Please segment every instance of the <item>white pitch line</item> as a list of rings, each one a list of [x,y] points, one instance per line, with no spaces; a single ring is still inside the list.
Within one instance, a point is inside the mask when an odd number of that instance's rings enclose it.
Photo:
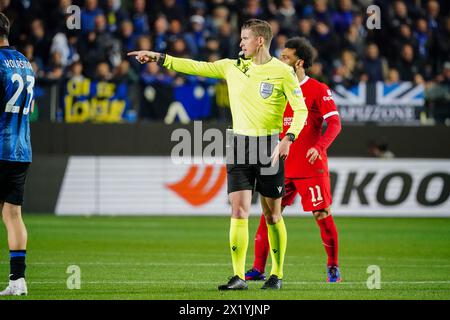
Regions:
[[[207,285],[215,285],[220,282],[206,281],[175,281],[171,282],[167,281],[145,281],[137,280],[135,281],[82,281],[81,285],[86,284],[142,284],[169,284],[192,285],[204,284]],[[343,282],[336,284],[331,284],[323,282],[307,281],[287,281],[284,285],[321,285],[328,286],[351,285],[366,285],[366,281],[358,282]],[[444,281],[385,281],[379,282],[382,284],[445,284],[450,284],[450,280],[446,280]],[[37,285],[42,284],[57,284],[64,285],[67,283],[63,281],[32,281],[27,284]],[[0,284],[7,284],[7,282],[0,282]]]
[[[51,261],[47,262],[28,262],[28,266],[37,266],[68,265],[103,266],[189,266],[194,267],[196,266],[201,267],[214,267],[229,266],[231,263],[181,263],[159,262],[86,262],[80,261],[58,262]],[[379,268],[450,268],[450,265],[431,265],[409,264],[405,265],[397,264],[381,264]],[[316,267],[323,267],[325,264],[309,263],[285,263],[285,266]],[[370,265],[370,263],[364,264],[355,264],[343,264],[344,268],[359,268],[357,267],[365,268]],[[1,261],[0,265],[9,265],[8,261]]]

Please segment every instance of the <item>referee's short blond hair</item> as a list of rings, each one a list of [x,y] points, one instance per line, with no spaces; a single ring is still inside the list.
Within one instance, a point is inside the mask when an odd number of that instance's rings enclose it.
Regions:
[[[260,36],[264,38],[265,40],[266,46],[269,47],[271,43],[273,36],[272,28],[270,24],[266,21],[258,19],[250,19],[245,22],[241,28],[242,30],[247,29],[251,30],[257,37]]]

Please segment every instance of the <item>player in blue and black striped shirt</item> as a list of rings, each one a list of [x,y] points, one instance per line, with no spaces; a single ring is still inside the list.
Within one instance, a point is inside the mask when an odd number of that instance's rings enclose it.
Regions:
[[[13,47],[9,46],[8,38],[10,27],[10,22],[4,14],[0,12],[0,209],[8,234],[8,243],[10,251],[10,274],[9,285],[0,295],[27,295],[27,289],[25,278],[25,263],[27,240],[27,231],[21,216],[21,208],[23,201],[24,188],[27,172],[32,159],[29,122],[29,116],[35,102],[33,97],[35,80],[33,69],[29,61]]]

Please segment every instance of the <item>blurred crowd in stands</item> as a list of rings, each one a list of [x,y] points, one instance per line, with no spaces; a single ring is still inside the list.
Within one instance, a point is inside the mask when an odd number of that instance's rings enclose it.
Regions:
[[[207,61],[237,57],[239,51],[240,25],[249,18],[267,19],[275,31],[270,53],[278,57],[285,42],[289,37],[302,36],[308,38],[317,51],[317,57],[308,74],[332,86],[340,85],[351,86],[363,81],[369,82],[382,81],[389,83],[409,81],[425,85],[430,102],[450,101],[450,1],[446,0],[239,0],[18,0],[0,0],[0,8],[12,21],[11,43],[24,53],[32,62],[39,78],[48,80],[82,76],[103,80],[115,80],[133,82],[146,82],[181,83],[186,80],[181,76],[161,69],[155,63],[142,66],[126,57],[126,52],[133,50],[152,50]],[[381,10],[381,28],[372,30],[366,27],[367,7],[376,4]],[[68,17],[67,8],[72,5],[81,7],[81,30],[68,30],[66,23]]]

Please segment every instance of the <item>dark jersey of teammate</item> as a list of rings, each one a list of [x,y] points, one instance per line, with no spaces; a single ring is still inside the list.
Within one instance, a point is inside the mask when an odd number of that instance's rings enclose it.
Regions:
[[[327,143],[323,143],[322,129],[323,121],[331,117],[339,116],[331,91],[328,86],[312,78],[306,77],[300,84],[308,111],[308,116],[304,127],[296,141],[291,145],[289,155],[285,162],[285,178],[306,178],[324,176],[329,176],[326,147],[328,147]],[[283,128],[283,135],[289,127],[292,119],[292,112],[291,108],[288,104],[285,110]],[[306,156],[308,151],[312,147],[317,148],[320,154],[314,164],[310,164]]]
[[[33,102],[33,98],[35,79],[33,70],[31,65],[25,56],[12,47],[0,47],[0,90],[1,94],[0,101],[0,160],[19,162],[32,162],[32,154],[30,138],[29,115]]]

